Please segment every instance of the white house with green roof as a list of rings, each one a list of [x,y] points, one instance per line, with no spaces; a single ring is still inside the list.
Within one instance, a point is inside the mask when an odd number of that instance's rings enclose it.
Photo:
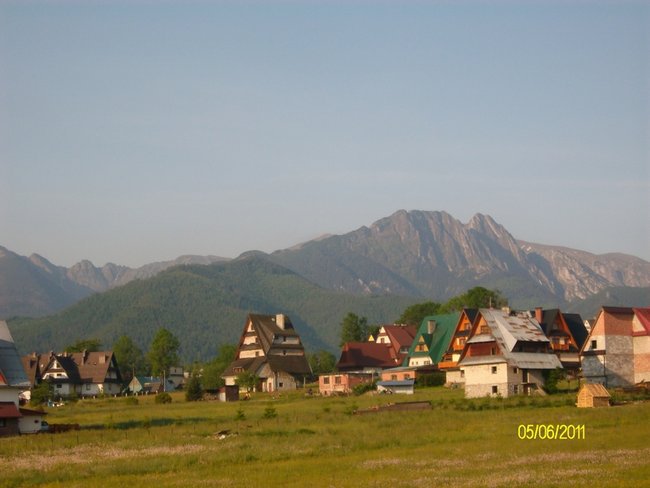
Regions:
[[[408,354],[403,363],[403,366],[416,367],[435,367],[440,360],[447,349],[453,335],[460,313],[456,313],[432,315],[424,318],[416,334]]]

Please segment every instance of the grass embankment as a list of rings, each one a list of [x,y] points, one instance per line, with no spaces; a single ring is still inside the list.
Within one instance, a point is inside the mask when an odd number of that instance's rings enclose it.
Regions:
[[[343,487],[374,486],[568,486],[640,486],[650,478],[650,447],[648,443],[650,402],[600,409],[578,409],[573,406],[574,395],[529,398],[464,400],[460,391],[429,387],[413,396],[371,396],[340,398],[305,398],[301,391],[276,399],[257,393],[251,401],[226,404],[214,402],[186,403],[179,394],[170,405],[156,405],[151,397],[139,398],[139,405],[128,405],[125,399],[86,400],[48,412],[49,423],[80,423],[82,430],[53,435],[34,435],[0,440],[0,486],[189,486],[326,486]],[[585,440],[519,440],[518,428],[522,424],[585,425]],[[429,399],[433,410],[351,415],[352,410],[391,402]],[[220,438],[218,433],[225,430],[238,434]]]

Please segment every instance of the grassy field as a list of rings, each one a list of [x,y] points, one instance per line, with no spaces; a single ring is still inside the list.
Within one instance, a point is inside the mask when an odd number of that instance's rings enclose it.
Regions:
[[[156,405],[151,397],[140,398],[138,405],[129,405],[125,399],[86,400],[49,411],[49,423],[80,423],[80,431],[0,439],[0,486],[313,486],[351,487],[366,486],[570,486],[643,486],[650,478],[650,401],[598,409],[578,409],[573,406],[574,394],[531,398],[463,400],[461,391],[439,387],[420,390],[414,397],[376,395],[341,398],[309,398],[298,392],[275,399],[265,394],[255,394],[253,400],[227,404],[215,402],[186,403],[181,395],[174,395],[172,404]],[[585,440],[519,440],[518,429],[521,424],[584,425]],[[431,400],[432,410],[351,415],[352,410],[400,401]],[[218,433],[227,430],[234,434],[221,439]]]

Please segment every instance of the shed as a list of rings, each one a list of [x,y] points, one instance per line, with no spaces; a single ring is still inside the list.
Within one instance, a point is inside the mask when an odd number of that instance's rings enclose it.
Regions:
[[[387,381],[381,381],[377,382],[377,391],[380,393],[411,394],[415,393],[414,392],[414,387],[415,379],[407,379],[409,380]]]
[[[582,408],[602,407],[609,406],[611,396],[602,384],[595,383],[593,384],[584,384],[579,391],[577,398],[577,407]]]

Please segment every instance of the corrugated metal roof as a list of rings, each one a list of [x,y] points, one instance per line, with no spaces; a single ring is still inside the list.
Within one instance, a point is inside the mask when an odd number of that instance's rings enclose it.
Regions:
[[[0,321],[0,372],[8,386],[22,387],[29,388],[30,383],[8,327],[5,321]]]

